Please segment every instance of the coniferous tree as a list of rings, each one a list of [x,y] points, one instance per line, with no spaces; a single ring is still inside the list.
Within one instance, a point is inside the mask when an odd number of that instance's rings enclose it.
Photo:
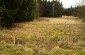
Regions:
[[[72,8],[72,6],[69,8],[64,9],[64,15],[71,16],[73,15],[73,12],[74,8]]]
[[[54,11],[54,17],[61,17],[63,13],[63,10],[62,3],[60,3],[60,2],[56,0],[55,2]]]
[[[0,23],[2,26],[11,27],[14,22],[19,22],[28,21],[32,21],[35,17],[36,16],[37,17],[35,13],[39,11],[37,11],[38,7],[37,9],[38,6],[35,4],[37,4],[35,0],[0,0],[0,6],[3,12],[3,18],[0,18]]]
[[[41,0],[40,5],[40,10],[41,16],[50,17],[61,17],[63,13],[63,10],[62,3],[60,3],[60,2],[56,0],[50,1],[45,0]]]
[[[79,0],[78,6],[73,9],[73,15],[79,17],[84,18],[85,20],[85,0]]]

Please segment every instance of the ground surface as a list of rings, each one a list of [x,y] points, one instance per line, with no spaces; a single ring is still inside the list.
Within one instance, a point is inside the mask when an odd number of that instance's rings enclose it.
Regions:
[[[33,21],[34,22],[28,22],[24,23],[16,24],[17,26],[11,29],[1,29],[0,32],[0,45],[1,43],[0,51],[1,55],[5,54],[3,55],[5,55],[9,54],[8,55],[18,54],[17,55],[21,54],[19,55],[85,55],[85,25],[83,21],[82,23],[82,20],[75,17],[69,16],[70,17],[66,16],[61,17],[63,18],[50,18],[42,17]],[[11,50],[14,52],[10,53],[10,51]],[[13,44],[15,43],[16,45]],[[6,49],[8,50],[3,50]],[[2,52],[3,51],[5,52]],[[27,54],[24,54],[25,53]]]

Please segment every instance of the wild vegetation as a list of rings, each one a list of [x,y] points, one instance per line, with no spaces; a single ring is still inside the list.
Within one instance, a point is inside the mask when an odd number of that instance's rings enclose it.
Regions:
[[[0,8],[1,12],[1,13],[0,17],[1,16],[0,20],[0,24],[4,27],[11,27],[13,23],[18,22],[32,21],[36,16],[37,19],[37,15],[38,13],[37,11],[38,9],[37,5],[38,6],[37,4],[38,0],[37,2],[33,0],[0,0],[0,6],[1,10]],[[36,13],[37,12],[37,14],[34,13]]]
[[[63,6],[61,2],[60,4],[60,2],[56,0],[57,1],[52,1],[42,0],[44,1],[41,0],[40,3],[40,15],[43,17],[61,17],[63,13]]]
[[[70,8],[66,9],[64,9],[64,15],[70,16],[74,16],[79,17],[83,19],[85,22],[85,0],[79,0],[80,2],[77,7],[72,8],[74,7],[71,6]]]
[[[0,32],[0,54],[3,55],[3,54],[6,55],[16,55],[14,54],[19,55],[85,55],[85,24],[81,22],[83,21],[80,19],[76,19],[75,17],[55,18],[57,19],[53,18],[46,18],[42,17],[42,18],[35,20],[32,22],[21,23],[17,23],[17,26],[15,28],[9,29],[1,29]]]
[[[73,7],[66,9],[64,9],[62,3],[61,3],[57,0],[50,1],[44,0],[0,0],[0,55],[85,55],[85,22],[81,22],[85,19],[85,9],[84,11],[85,5],[83,4],[77,7],[73,8]],[[82,0],[83,3],[84,0]],[[65,15],[67,16],[62,16]],[[32,22],[29,22],[30,21]]]
[[[8,27],[8,28],[12,26],[14,23],[19,22],[33,21],[34,19],[39,17],[39,13],[40,15],[41,16],[56,17],[61,17],[62,16],[62,12],[63,8],[61,3],[60,2],[56,0],[57,1],[52,1],[50,2],[49,0],[49,2],[46,0],[41,1],[43,0],[38,1],[40,0],[0,0],[0,9],[1,7],[0,11],[1,15],[0,16],[1,16],[0,21],[0,25],[3,27]]]

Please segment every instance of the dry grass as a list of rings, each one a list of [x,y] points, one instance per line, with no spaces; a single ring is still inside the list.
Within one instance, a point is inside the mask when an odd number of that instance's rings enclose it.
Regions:
[[[18,44],[22,44],[21,45],[31,49],[35,52],[34,53],[33,55],[43,55],[48,53],[52,55],[53,52],[56,48],[57,46],[60,50],[60,52],[61,53],[58,54],[56,55],[63,55],[61,54],[62,51],[64,51],[65,54],[62,54],[65,55],[72,55],[69,53],[73,52],[78,51],[82,50],[80,51],[85,51],[85,24],[81,21],[83,20],[77,19],[74,17],[68,17],[56,18],[52,18],[40,17],[42,18],[32,21],[34,22],[29,22],[17,24],[17,26],[9,30],[8,29],[4,29],[0,30],[0,36],[3,36],[7,38],[4,39],[3,37],[0,41],[4,40],[8,43],[12,43],[11,44],[13,43],[13,38],[16,37],[16,42],[19,41],[21,42]],[[58,51],[57,49],[56,51]],[[77,55],[76,53],[75,55]]]

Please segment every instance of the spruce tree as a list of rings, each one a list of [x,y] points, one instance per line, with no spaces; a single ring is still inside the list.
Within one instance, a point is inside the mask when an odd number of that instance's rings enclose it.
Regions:
[[[48,17],[61,17],[63,13],[63,10],[62,3],[60,3],[60,2],[56,0],[50,1],[45,0],[41,0],[40,6],[40,10],[41,16]]]
[[[0,0],[0,6],[3,12],[3,18],[0,18],[0,24],[5,27],[6,26],[7,27],[11,27],[13,23],[18,22],[32,21],[36,16],[37,18],[37,15],[35,13],[39,12],[37,11],[38,7],[36,4],[37,4],[35,0]]]

